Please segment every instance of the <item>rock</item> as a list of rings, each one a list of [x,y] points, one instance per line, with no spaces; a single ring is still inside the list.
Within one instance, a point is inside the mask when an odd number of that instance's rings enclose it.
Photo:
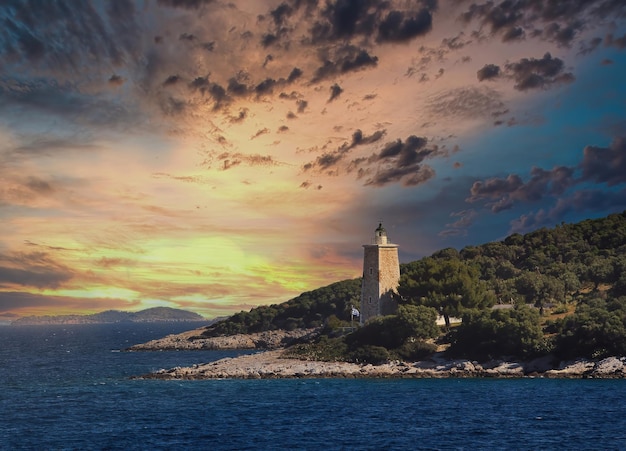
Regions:
[[[280,330],[263,332],[252,334],[239,334],[230,336],[202,338],[203,328],[178,334],[172,335],[145,343],[131,346],[128,350],[133,351],[180,350],[221,350],[244,349],[279,349],[291,344],[300,339],[310,340],[318,333],[318,329],[298,329],[291,331]]]
[[[622,358],[613,357],[609,357],[602,360],[596,364],[591,373],[592,377],[623,377],[625,368],[625,361],[626,359]]]

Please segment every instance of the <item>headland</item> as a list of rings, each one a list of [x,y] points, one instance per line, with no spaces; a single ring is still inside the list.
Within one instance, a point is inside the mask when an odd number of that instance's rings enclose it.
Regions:
[[[128,351],[191,350],[255,350],[259,352],[192,366],[164,369],[136,377],[142,379],[183,380],[229,379],[327,378],[446,378],[450,377],[467,378],[475,377],[490,378],[510,378],[533,377],[558,378],[626,378],[626,357],[610,357],[598,360],[582,359],[555,363],[553,356],[546,356],[526,362],[501,360],[492,360],[485,362],[446,358],[443,352],[437,352],[427,359],[411,362],[396,360],[378,365],[337,361],[323,361],[298,359],[289,354],[289,346],[295,342],[309,339],[317,333],[315,329],[299,329],[292,331],[269,331],[253,334],[242,334],[222,337],[200,338],[201,328],[129,347]]]

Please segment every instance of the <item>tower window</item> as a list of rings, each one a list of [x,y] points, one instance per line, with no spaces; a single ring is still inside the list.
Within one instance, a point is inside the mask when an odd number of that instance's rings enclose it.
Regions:
[[[372,300],[371,295],[368,300],[368,303],[371,304],[372,302]]]
[[[369,269],[369,274],[372,275],[373,275],[373,269],[371,266]]]

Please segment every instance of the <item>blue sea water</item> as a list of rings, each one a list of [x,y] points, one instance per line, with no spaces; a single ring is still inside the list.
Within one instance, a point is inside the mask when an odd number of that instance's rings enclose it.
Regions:
[[[554,449],[626,449],[626,380],[473,379],[357,380],[229,380],[183,381],[133,380],[131,376],[174,366],[186,366],[238,354],[234,352],[201,351],[191,352],[121,352],[130,345],[195,327],[183,324],[120,324],[102,325],[0,327],[0,449],[73,450],[159,450],[204,449],[210,450],[339,449],[385,450],[390,449],[466,450],[489,449],[549,450]]]

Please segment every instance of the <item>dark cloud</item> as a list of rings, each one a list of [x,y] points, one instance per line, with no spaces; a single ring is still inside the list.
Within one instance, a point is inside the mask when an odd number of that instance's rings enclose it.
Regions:
[[[546,195],[555,196],[563,194],[567,188],[575,184],[573,168],[558,166],[549,171],[536,167],[531,168],[531,179],[525,183],[519,175],[511,174],[506,179],[498,178],[492,178],[485,181],[478,181],[473,184],[470,191],[471,196],[466,199],[469,203],[486,199],[490,201],[486,204],[495,213],[512,208],[516,201],[529,202],[536,202],[543,199]]]
[[[331,152],[327,152],[317,158],[314,163],[309,163],[304,166],[304,171],[312,170],[316,170],[328,172],[330,170],[336,170],[339,163],[343,161],[350,152],[353,149],[358,146],[372,144],[378,141],[384,137],[386,133],[386,130],[379,130],[370,135],[364,135],[360,129],[357,129],[353,134],[350,144],[347,142],[343,144],[337,149]],[[354,160],[348,169],[348,172],[352,171],[356,166]]]
[[[209,81],[208,77],[196,77],[194,80],[189,83],[189,87],[192,91],[196,91],[197,90],[202,92],[203,93],[209,89],[211,84]]]
[[[276,34],[267,33],[262,36],[261,43],[263,47],[268,47],[272,45],[278,41],[278,36],[274,35]]]
[[[596,50],[603,40],[602,38],[596,37],[597,38],[593,38],[588,42],[584,41],[580,43],[580,49],[578,53],[578,54],[583,55],[585,55],[591,53]]]
[[[270,133],[270,131],[268,128],[264,128],[259,130],[253,135],[252,135],[250,139],[255,139],[263,135]]]
[[[331,102],[339,97],[343,91],[343,89],[336,83],[330,87],[330,91],[331,93],[328,102]]]
[[[284,2],[277,7],[269,13],[272,18],[275,25],[280,27],[284,25],[285,20],[293,14],[294,10],[290,5]]]
[[[91,2],[77,2],[60,0],[53,2],[40,2],[36,0],[17,0],[8,5],[0,6],[0,19],[4,25],[0,35],[0,58],[11,63],[26,63],[29,72],[42,71],[48,73],[55,73],[66,77],[70,74],[114,66],[120,66],[129,61],[137,60],[141,52],[140,27],[136,21],[136,15],[133,3],[127,0],[106,3],[105,14],[101,14],[96,5]]]
[[[255,86],[254,90],[257,95],[261,95],[270,94],[272,93],[274,88],[277,84],[277,81],[271,78],[267,78]]]
[[[504,41],[522,39],[528,34],[555,43],[560,46],[570,46],[582,30],[596,25],[604,19],[609,19],[626,16],[626,4],[618,0],[579,0],[557,1],[525,0],[512,1],[507,0],[499,2],[489,1],[472,3],[461,15],[461,19],[467,23],[475,21],[482,27],[486,27],[492,36],[499,36]]]
[[[501,73],[500,67],[496,65],[492,64],[487,64],[477,71],[477,77],[479,81],[490,80],[499,77]]]
[[[605,183],[609,186],[626,183],[626,137],[620,137],[613,140],[609,147],[605,148],[601,147],[589,146],[585,147],[583,151],[583,158],[580,164],[583,179],[600,183]]]
[[[210,52],[213,52],[215,48],[215,41],[209,41],[211,42],[207,42],[200,44],[201,48]]]
[[[485,205],[495,213],[512,208],[516,202],[538,202],[549,196],[559,199],[557,206],[549,215],[550,221],[558,216],[564,215],[566,210],[574,207],[579,211],[589,210],[591,206],[584,203],[588,201],[603,205],[600,209],[611,209],[616,206],[626,204],[626,198],[619,199],[616,195],[617,191],[606,190],[602,192],[608,197],[604,200],[598,200],[596,195],[602,191],[589,189],[583,189],[563,198],[569,188],[587,182],[605,184],[609,187],[626,184],[626,138],[620,137],[613,140],[609,147],[588,146],[584,148],[581,162],[575,167],[558,166],[549,171],[533,166],[530,175],[530,179],[525,183],[518,174],[512,174],[505,178],[492,178],[485,181],[473,182],[467,202],[486,201]],[[536,215],[520,218],[516,227],[523,229],[538,220]],[[574,175],[578,170],[581,174],[579,178]]]
[[[357,71],[370,67],[376,67],[378,62],[378,58],[369,54],[366,50],[358,48],[352,45],[345,45],[332,50],[333,55],[329,56],[323,57],[323,64],[315,72],[312,82],[318,82],[324,79],[340,74]]]
[[[516,27],[524,16],[524,12],[518,4],[519,2],[504,1],[498,4],[491,2],[481,3],[483,4],[472,3],[467,11],[460,16],[464,21],[469,22],[473,20],[478,20],[481,24],[490,27],[491,34],[506,33],[511,29]]]
[[[65,266],[54,261],[47,253],[39,252],[33,252],[31,253],[22,253],[0,254],[0,287],[20,286],[31,287],[42,289],[47,288],[57,288],[72,278],[74,274],[70,269]]]
[[[292,83],[302,76],[303,75],[303,71],[300,69],[296,67],[297,68],[293,68],[287,79],[287,81],[288,83]]]
[[[61,121],[65,121],[83,126],[87,124],[98,126],[118,127],[124,129],[137,123],[141,118],[138,112],[117,100],[111,100],[103,94],[96,95],[81,92],[73,85],[46,79],[27,81],[0,78],[0,112],[9,112],[11,117],[19,117],[26,113],[30,121],[38,115],[45,118],[52,116]]]
[[[424,8],[414,14],[409,14],[399,11],[391,11],[380,23],[378,27],[378,33],[377,40],[380,42],[399,42],[408,41],[418,36],[426,34],[432,29],[432,16],[430,11]]]
[[[179,40],[194,42],[197,38],[195,35],[187,33],[183,33],[179,35]]]
[[[171,75],[170,77],[169,75],[163,83],[163,86],[171,86],[177,84],[181,79],[182,78],[178,75]]]
[[[315,186],[309,181],[305,181],[301,183],[299,187],[305,189],[313,188],[317,190],[321,190],[323,188],[322,185],[315,185]]]
[[[305,100],[297,100],[296,105],[297,103],[297,110],[300,114],[304,113],[308,105],[308,102]]]
[[[608,34],[605,38],[604,42],[606,46],[610,46],[615,47],[619,49],[623,49],[626,48],[626,34],[620,37],[616,38],[611,34]]]
[[[31,176],[26,180],[26,185],[30,190],[39,194],[47,195],[52,194],[55,190],[49,182],[42,179],[35,177]]]
[[[432,12],[436,7],[436,2],[430,1],[420,1],[408,4],[406,9],[396,9],[393,2],[380,2],[373,0],[338,0],[327,2],[325,7],[318,16],[310,30],[310,39],[312,43],[347,40],[359,37],[367,39],[372,38],[379,42],[406,42],[431,30],[432,26]]]
[[[384,137],[386,133],[386,130],[379,130],[368,136],[363,134],[363,132],[358,128],[353,134],[351,143],[348,148],[352,148],[359,145],[365,145],[374,143],[378,141]]]
[[[523,40],[525,37],[525,33],[523,28],[519,27],[512,27],[510,28],[504,32],[502,38],[503,42],[508,42],[512,41]]]
[[[228,82],[227,91],[231,94],[237,96],[245,96],[248,92],[248,88],[246,84],[240,82],[236,77],[231,77]]]
[[[262,167],[277,166],[282,164],[274,159],[271,155],[249,154],[245,154],[238,152],[224,152],[213,157],[220,162],[221,168],[223,170],[227,170],[240,165],[244,165],[252,167]],[[259,136],[267,132],[261,130]],[[207,166],[210,167],[210,162]]]
[[[160,99],[158,103],[160,107],[162,112],[166,115],[171,116],[179,115],[185,111],[187,105],[185,100],[171,96],[167,96]]]
[[[524,91],[531,89],[537,89],[546,88],[554,84],[567,83],[572,82],[574,78],[573,74],[565,72],[564,64],[562,60],[558,58],[553,58],[550,53],[546,53],[541,59],[529,58],[523,58],[517,62],[505,64],[506,73],[515,80],[515,87],[517,90]]]
[[[157,4],[161,6],[175,8],[189,9],[196,10],[203,6],[214,2],[216,0],[157,0]]]
[[[108,79],[108,83],[111,85],[116,86],[120,86],[125,82],[124,78],[118,75],[114,74]]]
[[[554,207],[547,209],[540,209],[536,212],[532,212],[521,216],[511,222],[511,227],[508,233],[526,233],[537,229],[541,227],[552,226],[561,222],[566,219],[569,213],[593,212],[620,211],[626,209],[626,188],[617,191],[597,190],[583,190],[577,191],[569,196],[558,199]]]
[[[243,122],[246,118],[248,114],[248,109],[246,108],[242,108],[236,116],[232,116],[229,118],[229,122],[232,123],[239,123]]]
[[[426,182],[436,174],[430,166],[423,164],[423,160],[442,154],[437,146],[427,147],[427,139],[411,135],[404,142],[399,140],[386,144],[380,152],[371,156],[365,161],[354,166],[359,166],[358,178],[365,178],[365,185],[381,187],[391,183],[399,182],[406,186],[414,186]]]
[[[451,50],[459,50],[472,42],[471,40],[464,40],[465,36],[463,32],[459,33],[461,34],[451,38],[444,38],[442,41],[442,45],[447,48]]]

